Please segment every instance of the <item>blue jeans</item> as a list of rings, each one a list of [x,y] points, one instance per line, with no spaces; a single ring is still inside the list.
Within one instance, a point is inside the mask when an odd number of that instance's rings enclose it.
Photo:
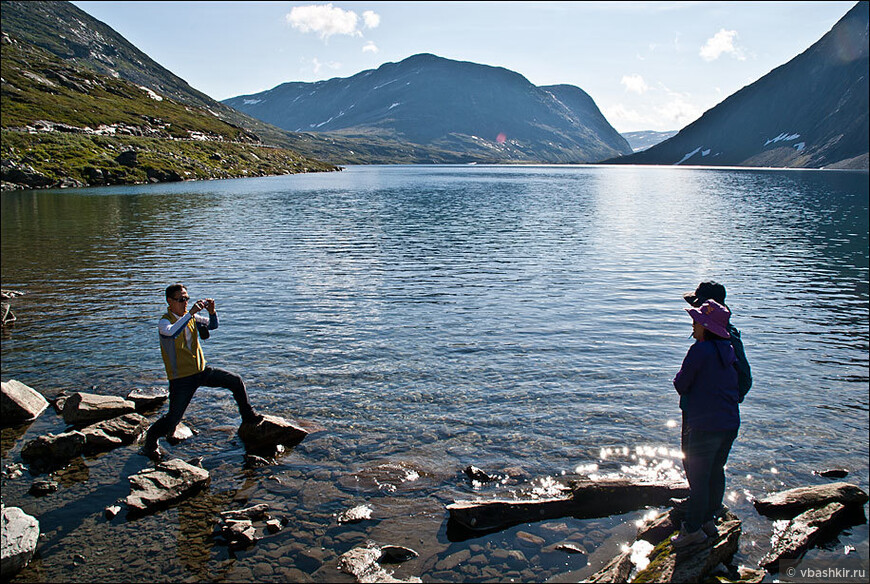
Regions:
[[[159,438],[173,431],[181,420],[196,390],[201,386],[212,387],[218,387],[230,389],[236,402],[243,421],[248,420],[255,413],[248,399],[245,385],[240,376],[218,368],[206,367],[202,372],[186,377],[170,380],[169,385],[169,408],[167,414],[156,421],[147,431],[144,443],[146,448],[156,447]]]
[[[684,466],[690,488],[687,517],[685,521],[687,531],[692,532],[700,528],[703,523],[713,519],[716,512],[721,507],[725,489],[725,477],[724,468],[732,445],[739,430],[713,431],[704,431],[687,428],[683,436]]]

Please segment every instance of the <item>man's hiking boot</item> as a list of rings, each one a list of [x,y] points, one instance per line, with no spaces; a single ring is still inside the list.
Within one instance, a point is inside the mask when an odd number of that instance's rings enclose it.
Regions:
[[[715,520],[711,520],[706,522],[702,525],[701,530],[709,537],[713,538],[718,537],[718,530]]]
[[[264,415],[255,411],[250,412],[252,413],[247,414],[242,417],[242,423],[245,424],[257,425],[264,420]]]
[[[160,462],[165,458],[167,453],[158,445],[151,446],[143,445],[139,451],[139,454],[145,456],[155,462]]]

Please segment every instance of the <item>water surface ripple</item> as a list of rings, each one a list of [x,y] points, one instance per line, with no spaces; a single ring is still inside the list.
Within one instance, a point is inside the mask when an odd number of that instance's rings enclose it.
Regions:
[[[444,505],[457,498],[504,496],[531,486],[546,490],[544,478],[580,473],[679,474],[679,404],[671,382],[688,347],[691,327],[681,295],[703,279],[723,281],[753,369],[755,385],[742,408],[743,425],[728,464],[728,504],[746,521],[738,561],[751,565],[767,551],[772,527],[747,500],[772,490],[825,482],[811,472],[833,466],[850,468],[849,480],[868,490],[868,178],[867,173],[624,167],[351,166],[341,173],[130,187],[2,194],[2,287],[27,293],[12,302],[19,321],[2,333],[2,380],[17,379],[52,397],[58,392],[90,389],[123,396],[133,387],[165,384],[154,327],[165,306],[161,290],[173,281],[185,282],[192,296],[216,298],[222,326],[204,345],[209,362],[243,374],[256,406],[273,413],[316,421],[326,427],[265,469],[246,470],[229,393],[201,388],[185,418],[200,434],[171,451],[184,459],[203,454],[213,478],[208,491],[170,510],[131,522],[103,519],[101,509],[129,492],[126,477],[147,465],[133,446],[79,461],[58,474],[61,491],[43,499],[26,495],[32,476],[3,480],[3,502],[40,517],[43,533],[38,558],[16,581],[214,580],[334,581],[336,556],[368,539],[413,547],[421,557],[395,568],[397,577],[422,576],[425,581],[541,581],[565,573],[584,574],[616,553],[643,512],[596,520],[567,519],[529,525],[460,542],[447,537]],[[212,537],[218,511],[266,501],[289,525],[246,550],[228,550]],[[20,460],[21,444],[42,433],[63,431],[63,422],[50,410],[29,427],[3,430],[3,466]],[[867,524],[853,528],[808,558],[837,558],[849,544],[867,561]],[[584,546],[588,555],[567,556],[527,545],[518,530]],[[334,514],[362,502],[375,509],[371,522],[339,527]],[[496,485],[471,485],[460,471],[470,463],[510,478]]]

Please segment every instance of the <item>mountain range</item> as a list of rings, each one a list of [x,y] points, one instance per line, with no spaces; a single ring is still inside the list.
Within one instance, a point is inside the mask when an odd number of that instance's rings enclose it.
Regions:
[[[376,69],[364,71],[348,78],[338,78],[312,83],[285,83],[267,91],[226,99],[224,103],[244,113],[289,131],[299,132],[314,131],[327,135],[346,136],[363,139],[370,136],[465,154],[466,161],[505,162],[591,162],[632,152],[629,145],[609,124],[591,98],[580,88],[568,85],[536,87],[520,74],[503,68],[446,59],[430,54],[417,54],[397,63],[387,63]]]
[[[606,161],[617,164],[664,164],[759,166],[817,168],[868,168],[868,52],[868,1],[860,1],[827,34],[801,54],[729,97],[671,138],[642,152]]]

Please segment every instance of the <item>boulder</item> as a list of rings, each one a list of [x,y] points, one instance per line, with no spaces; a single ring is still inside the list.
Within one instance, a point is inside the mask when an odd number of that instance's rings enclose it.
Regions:
[[[137,411],[143,411],[161,406],[168,398],[168,390],[163,387],[152,387],[144,389],[140,388],[135,389],[128,393],[126,399],[133,402]]]
[[[273,448],[278,445],[293,446],[299,443],[308,435],[309,431],[282,417],[270,415],[264,415],[262,420],[258,424],[242,423],[239,428],[238,433],[247,448],[254,450]]]
[[[813,544],[821,538],[835,533],[844,526],[849,510],[847,506],[839,502],[832,502],[822,507],[808,510],[777,527],[771,539],[771,550],[759,561],[759,565],[772,572],[778,572],[780,560],[792,560],[800,558]]]
[[[791,518],[811,508],[821,507],[833,502],[838,502],[846,506],[854,504],[860,505],[868,501],[868,495],[858,486],[843,482],[830,483],[830,484],[796,488],[772,494],[753,502],[757,511],[766,516],[776,518]]]
[[[137,165],[138,160],[137,151],[135,150],[127,150],[120,153],[115,159],[118,164],[123,166],[134,167]]]
[[[37,472],[51,468],[83,454],[86,441],[85,435],[78,431],[69,431],[57,435],[51,434],[39,436],[25,444],[21,452],[22,459],[29,464]]]
[[[72,425],[86,425],[116,417],[129,413],[135,412],[135,403],[116,396],[105,396],[81,392],[76,392],[67,398],[63,411],[63,418],[66,423]]]
[[[129,413],[121,416],[90,425],[80,430],[85,437],[85,450],[95,452],[109,450],[122,445],[133,443],[147,428],[149,424],[148,419],[137,413]]]
[[[562,486],[566,495],[545,499],[472,501],[458,501],[447,506],[449,521],[462,528],[477,531],[491,531],[517,524],[569,516],[580,518],[604,517],[629,511],[648,506],[662,506],[671,498],[688,495],[689,487],[685,482],[670,482],[645,483],[622,479],[604,479],[598,481],[586,480],[574,481],[568,486]]]
[[[194,494],[209,483],[210,477],[208,471],[199,467],[186,463],[178,458],[157,464],[154,469],[145,469],[129,477],[132,492],[127,497],[125,501],[128,507],[128,514],[144,514],[167,506]]]
[[[3,526],[0,530],[0,576],[6,581],[22,570],[30,561],[36,549],[40,531],[38,519],[27,514],[20,508],[2,506],[0,522]]]
[[[16,380],[2,382],[2,390],[0,390],[0,417],[5,425],[18,423],[35,419],[49,406],[48,402],[39,392]]]

